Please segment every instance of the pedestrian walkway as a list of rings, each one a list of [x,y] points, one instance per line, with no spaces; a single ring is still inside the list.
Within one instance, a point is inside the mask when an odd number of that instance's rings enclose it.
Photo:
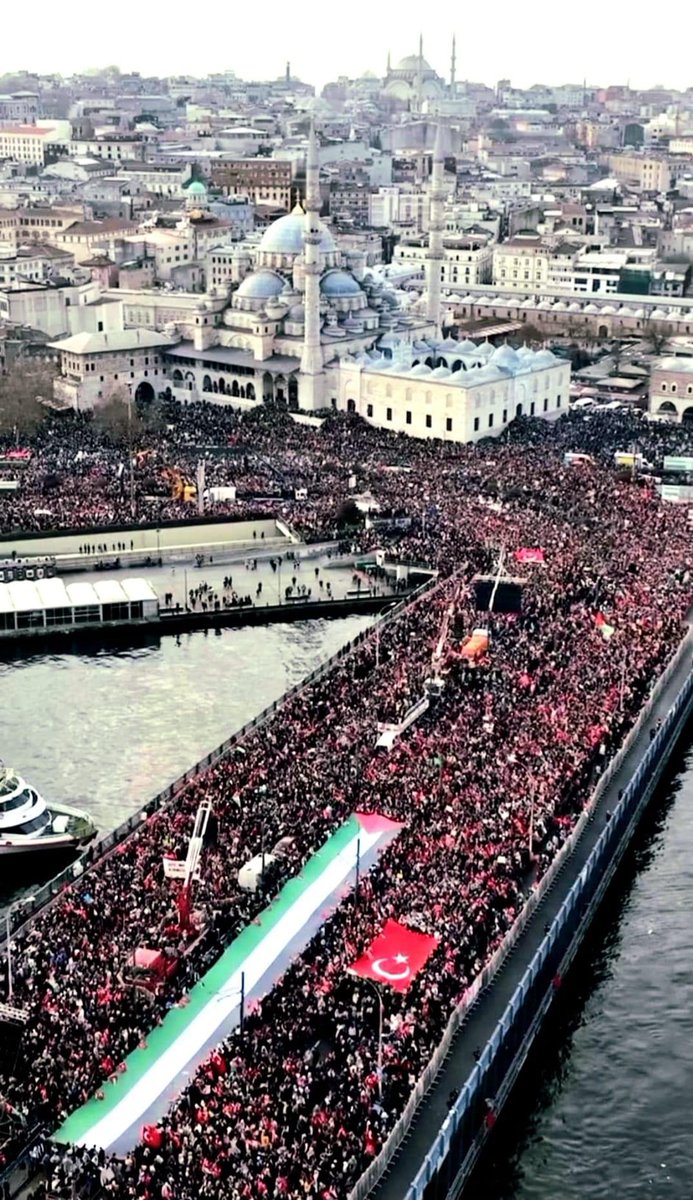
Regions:
[[[140,1141],[142,1127],[160,1121],[216,1045],[223,1041],[240,1023],[242,991],[247,1009],[263,997],[304,949],[353,883],[357,868],[362,873],[371,868],[379,850],[400,832],[398,824],[369,815],[353,815],[306,864],[300,875],[289,881],[256,922],[246,927],[211,970],[193,988],[184,1005],[175,1007],[149,1036],[148,1043],[128,1056],[124,1071],[98,1095],[71,1115],[53,1136],[58,1142],[99,1148],[124,1155]]]

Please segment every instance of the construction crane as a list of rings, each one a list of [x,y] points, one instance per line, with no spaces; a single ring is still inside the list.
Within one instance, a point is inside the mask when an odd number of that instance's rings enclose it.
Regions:
[[[447,649],[451,625],[454,619],[459,598],[464,584],[460,581],[453,591],[449,603],[444,610],[438,639],[431,658],[431,675],[425,680],[425,689],[430,699],[439,697],[444,687],[444,682],[441,672],[447,658]]]
[[[192,887],[198,868],[209,821],[212,814],[212,808],[210,800],[205,800],[200,803],[197,811],[192,835],[189,841],[182,886],[178,899],[178,910],[181,929],[188,932],[191,928],[192,904],[191,906]]]

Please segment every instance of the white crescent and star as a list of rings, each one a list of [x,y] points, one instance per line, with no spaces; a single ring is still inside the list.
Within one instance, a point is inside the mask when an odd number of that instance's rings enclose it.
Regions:
[[[379,958],[374,960],[372,966],[372,970],[374,974],[383,979],[389,981],[397,981],[406,979],[411,974],[407,956],[400,954]],[[388,962],[396,964],[395,970],[385,968],[382,964]]]

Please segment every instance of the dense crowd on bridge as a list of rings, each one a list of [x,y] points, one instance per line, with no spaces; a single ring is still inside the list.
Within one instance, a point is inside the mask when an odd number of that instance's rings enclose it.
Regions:
[[[353,474],[385,512],[407,516],[411,523],[395,529],[354,527],[350,535],[358,549],[379,546],[402,561],[426,562],[441,572],[438,583],[281,708],[276,715],[72,886],[17,939],[15,998],[31,1015],[16,1063],[0,1077],[0,1095],[49,1129],[118,1073],[120,1065],[220,947],[257,915],[268,896],[239,890],[237,869],[261,849],[292,837],[275,889],[356,809],[377,810],[405,826],[363,881],[357,902],[348,897],[215,1060],[206,1063],[160,1127],[157,1147],[142,1145],[123,1162],[109,1166],[79,1151],[56,1171],[55,1187],[73,1195],[75,1178],[99,1178],[113,1197],[190,1200],[194,1197],[344,1197],[384,1143],[452,1014],[574,826],[594,782],[634,719],[651,684],[680,640],[690,599],[691,538],[684,510],[662,506],[647,485],[618,479],[605,465],[561,466],[562,450],[576,447],[604,460],[634,439],[633,418],[608,417],[519,425],[501,441],[473,449],[393,438],[346,417],[331,420],[320,430],[300,428],[289,419],[239,418],[204,409],[183,415],[178,467],[190,472],[201,446],[217,447],[214,471],[231,462],[240,494],[246,477],[266,495],[306,487],[306,502],[271,501],[307,536],[328,536]],[[216,842],[207,850],[194,904],[210,919],[206,935],[156,1001],[123,984],[122,971],[130,950],[143,944],[180,945],[175,882],[163,877],[162,855],[183,857],[199,800],[211,799],[217,826]],[[377,1070],[377,1006],[372,990],[346,972],[390,916],[440,939],[439,947],[407,992],[385,994],[386,1038],[381,1097]],[[525,581],[521,614],[483,616],[475,610],[471,579],[524,548],[542,549],[544,562],[521,567]],[[376,749],[379,722],[398,721],[437,673],[444,682],[440,698],[387,752]],[[67,472],[84,433],[80,421],[71,424],[75,442],[59,468],[49,442],[38,448],[28,478],[40,489],[42,463]],[[464,638],[480,623],[489,626],[489,652],[474,664],[459,654]],[[686,431],[675,438],[656,430],[658,453],[686,449]],[[89,473],[80,502],[88,524]],[[87,437],[89,452],[117,462]]]

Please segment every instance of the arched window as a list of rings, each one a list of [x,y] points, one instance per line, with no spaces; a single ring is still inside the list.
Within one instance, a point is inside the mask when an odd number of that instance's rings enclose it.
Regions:
[[[246,398],[250,400],[255,400],[255,390],[253,384],[248,384],[246,388]]]
[[[175,387],[180,387],[183,383],[183,376],[181,371],[177,367],[173,373],[173,383]]]
[[[693,407],[689,406],[684,411],[682,414],[682,423],[689,424],[693,423]]]
[[[231,386],[231,395],[238,398],[239,392],[239,388],[237,380],[234,379]]]
[[[205,375],[203,379],[203,392],[212,392],[212,383],[211,379],[209,375]]]
[[[453,373],[459,372],[463,367],[461,360],[455,360],[452,365],[451,369]]]
[[[516,406],[515,416],[517,417],[521,417],[523,413],[523,407],[521,403]]]
[[[356,401],[352,398],[347,399],[347,411],[350,413],[356,413]]]
[[[675,405],[670,401],[664,401],[658,408],[658,413],[665,415],[670,415],[675,416],[677,411]]]

